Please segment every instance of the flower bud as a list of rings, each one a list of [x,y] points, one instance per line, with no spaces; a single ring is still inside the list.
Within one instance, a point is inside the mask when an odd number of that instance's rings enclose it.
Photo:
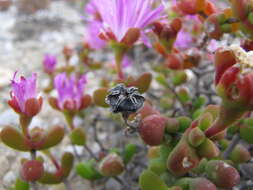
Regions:
[[[56,64],[57,64],[56,56],[48,54],[47,53],[44,57],[43,63],[44,71],[49,74],[52,74],[54,72]]]
[[[124,165],[123,161],[120,156],[119,156],[115,153],[110,153],[104,158],[102,160],[99,165],[99,171],[102,175],[107,176],[116,176],[121,174],[124,170]]]
[[[41,161],[35,160],[29,160],[31,161],[27,161],[22,164],[21,173],[20,173],[23,180],[26,181],[30,182],[35,181],[41,178],[43,174],[44,170],[43,163]]]
[[[163,116],[156,114],[145,117],[141,122],[139,128],[139,133],[141,137],[145,143],[151,146],[156,146],[161,144],[164,136],[165,125],[166,125],[167,120],[168,119]]]

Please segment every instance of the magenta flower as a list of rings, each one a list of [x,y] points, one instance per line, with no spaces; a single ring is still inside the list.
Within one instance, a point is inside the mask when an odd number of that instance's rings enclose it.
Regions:
[[[86,30],[86,34],[85,39],[86,43],[88,44],[90,48],[95,49],[99,49],[103,48],[106,44],[107,43],[103,40],[99,38],[100,28],[101,30],[102,26],[101,22],[95,21],[91,21],[87,26]]]
[[[93,17],[93,19],[97,21],[101,21],[101,17],[98,11],[98,4],[97,0],[90,0],[87,4],[85,8],[85,12],[89,14],[89,15]]]
[[[192,35],[188,32],[183,30],[179,30],[181,31],[177,34],[176,42],[175,40],[174,47],[175,47],[181,50],[184,50],[189,48],[192,47],[193,43],[193,39]]]
[[[95,0],[96,4],[96,8],[97,8],[102,20],[103,28],[104,32],[99,36],[106,40],[114,40],[114,41],[127,43],[127,45],[132,45],[139,37],[144,31],[143,30],[145,27],[162,17],[161,14],[164,9],[162,3],[158,8],[153,8],[153,0]]]
[[[17,113],[27,115],[25,116],[31,117],[37,114],[41,109],[42,103],[42,99],[41,97],[37,98],[36,86],[36,82],[37,76],[34,72],[30,78],[20,77],[20,81],[19,82],[15,80],[15,79],[17,72],[14,75],[13,79],[11,82],[12,90],[10,94],[11,98],[12,99],[8,101],[8,103]]]
[[[56,56],[48,54],[47,53],[44,57],[43,63],[44,71],[49,74],[52,74],[54,72],[56,64],[57,64]]]
[[[82,75],[81,77],[77,77],[73,75],[72,74],[69,78],[65,73],[61,73],[56,76],[54,80],[54,85],[56,90],[58,94],[58,97],[56,101],[56,105],[57,109],[62,110],[74,111],[78,111],[82,109],[87,106],[87,100],[89,105],[90,103],[90,97],[88,97],[88,95],[84,96],[84,89],[87,82],[86,80],[86,76]]]

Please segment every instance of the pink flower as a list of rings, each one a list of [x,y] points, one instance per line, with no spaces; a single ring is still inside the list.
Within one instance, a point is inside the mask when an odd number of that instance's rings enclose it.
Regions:
[[[164,9],[162,3],[158,8],[153,8],[153,0],[95,0],[97,9],[102,20],[103,28],[104,32],[99,36],[106,40],[113,40],[119,42],[129,42],[128,46],[136,41],[139,37],[145,27],[157,20],[161,18],[161,13]]]
[[[57,64],[56,56],[48,54],[47,53],[44,57],[43,63],[44,71],[49,74],[52,74],[54,72],[56,64]]]
[[[183,30],[179,30],[181,31],[177,34],[176,42],[175,40],[174,46],[179,49],[183,49],[182,50],[190,48],[193,44],[193,39],[191,34],[190,33]]]
[[[101,17],[98,11],[98,4],[97,0],[90,0],[87,4],[85,8],[85,12],[89,14],[89,15],[93,17],[93,19],[97,21],[101,21]]]
[[[93,49],[99,49],[103,48],[106,44],[105,41],[100,39],[99,36],[100,30],[102,27],[102,26],[101,22],[96,21],[92,21],[88,23],[86,30],[86,34],[85,39],[86,43],[88,43],[89,47]]]
[[[61,110],[76,111],[83,109],[84,105],[84,92],[85,84],[87,83],[85,74],[79,77],[72,75],[69,78],[65,73],[61,73],[56,76],[54,80],[54,85],[56,90],[58,94],[57,103],[57,108]]]
[[[13,79],[11,82],[12,90],[10,96],[11,94],[11,100],[8,101],[8,104],[18,113],[31,117],[35,115],[40,111],[42,104],[42,99],[41,97],[37,98],[36,86],[36,82],[37,76],[34,72],[30,78],[20,77],[20,81],[19,82],[15,80],[15,79],[17,72],[14,75]]]

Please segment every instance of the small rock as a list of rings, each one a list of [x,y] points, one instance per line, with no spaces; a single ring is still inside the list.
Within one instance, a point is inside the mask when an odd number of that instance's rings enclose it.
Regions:
[[[9,163],[7,159],[5,158],[7,157],[0,157],[0,164],[1,168],[0,173],[0,178],[2,178],[8,170],[9,168]]]
[[[3,181],[4,185],[9,186],[13,184],[16,178],[15,174],[13,173],[15,172],[10,171],[4,176]]]

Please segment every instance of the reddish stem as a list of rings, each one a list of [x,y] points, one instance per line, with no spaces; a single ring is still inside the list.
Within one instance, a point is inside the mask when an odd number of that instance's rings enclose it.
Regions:
[[[215,121],[212,126],[205,131],[205,135],[208,137],[210,137],[214,136],[219,133],[223,131],[226,127],[226,126],[221,124],[221,122],[217,121]]]

